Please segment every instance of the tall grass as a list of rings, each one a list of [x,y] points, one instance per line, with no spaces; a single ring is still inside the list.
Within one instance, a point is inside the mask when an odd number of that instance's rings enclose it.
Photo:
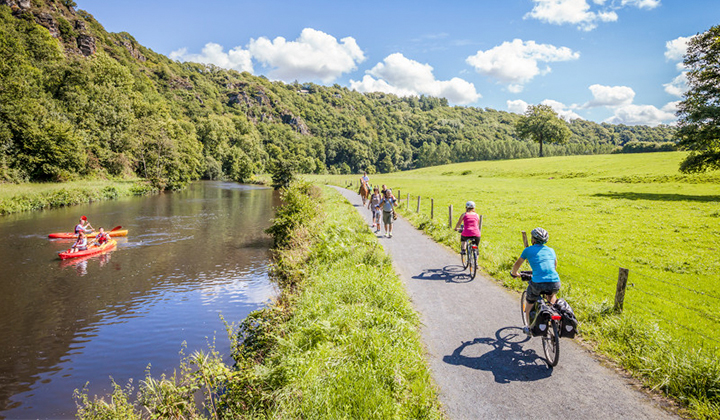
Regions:
[[[419,321],[400,280],[394,273],[390,261],[357,213],[334,190],[326,189],[323,194],[307,185],[300,185],[283,192],[283,202],[269,231],[275,239],[275,275],[282,292],[271,306],[252,314],[237,327],[228,326],[236,345],[233,351],[234,367],[223,366],[217,353],[197,353],[184,362],[179,374],[160,379],[146,378],[140,385],[138,403],[128,403],[129,388],[116,387],[110,403],[99,397],[89,398],[86,392],[78,391],[79,417],[84,418],[111,418],[116,413],[126,413],[129,404],[135,416],[143,410],[154,418],[272,418],[425,419],[444,418],[425,361],[419,333]],[[201,407],[193,402],[192,395],[204,391]]]

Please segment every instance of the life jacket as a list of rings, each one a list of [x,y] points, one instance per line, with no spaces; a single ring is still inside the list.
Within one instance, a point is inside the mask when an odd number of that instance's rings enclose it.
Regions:
[[[106,232],[105,232],[101,234],[99,233],[96,238],[96,242],[101,245],[108,242],[109,240],[109,234]]]
[[[77,224],[74,229],[74,231],[76,235],[80,233],[81,232],[85,232],[85,229],[83,225],[81,224]]]

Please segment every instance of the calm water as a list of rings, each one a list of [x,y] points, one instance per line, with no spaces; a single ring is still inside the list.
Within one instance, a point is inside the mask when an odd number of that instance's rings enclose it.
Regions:
[[[122,386],[132,377],[136,386],[149,364],[154,377],[171,372],[180,364],[183,342],[187,343],[185,354],[205,348],[216,338],[215,347],[224,355],[229,355],[229,342],[220,314],[229,322],[237,322],[266,302],[275,292],[268,278],[268,249],[272,241],[263,231],[268,225],[278,199],[272,190],[230,183],[200,182],[181,192],[103,202],[69,208],[0,217],[0,341],[0,418],[73,418],[76,410],[71,393],[89,381],[90,394],[105,394],[111,390],[110,375]],[[110,229],[118,225],[130,230],[128,238],[118,238],[117,250],[81,261],[61,261],[56,254],[69,247],[71,241],[47,240],[47,233],[71,231],[79,216],[85,214],[94,226]]]

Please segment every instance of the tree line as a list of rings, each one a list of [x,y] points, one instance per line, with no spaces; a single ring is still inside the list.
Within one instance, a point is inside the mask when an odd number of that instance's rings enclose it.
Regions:
[[[284,83],[210,65],[177,62],[143,47],[128,33],[108,33],[88,12],[74,10],[74,2],[67,0],[33,0],[29,11],[0,5],[0,182],[62,181],[86,177],[143,177],[159,188],[177,188],[196,178],[248,181],[255,174],[277,168],[305,173],[326,173],[387,172],[466,161],[538,157],[540,145],[529,139],[521,138],[514,129],[521,115],[485,108],[449,106],[445,99],[430,97],[402,97],[381,93],[359,93],[340,86],[322,86],[310,83]],[[545,156],[608,153],[619,150],[629,143],[674,143],[675,128],[601,124],[575,119],[567,124],[570,133],[564,144],[543,144]],[[80,37],[93,38],[95,50],[87,56],[77,51]],[[39,20],[41,14],[52,16],[59,31],[54,37],[46,26],[49,19]]]

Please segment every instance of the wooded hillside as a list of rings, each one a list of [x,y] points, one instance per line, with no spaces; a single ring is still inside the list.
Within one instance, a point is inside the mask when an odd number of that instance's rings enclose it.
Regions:
[[[362,94],[340,86],[274,82],[264,78],[208,65],[175,62],[138,44],[129,33],[108,33],[88,12],[76,9],[73,0],[0,0],[0,181],[61,181],[86,177],[109,177],[142,176],[162,188],[175,188],[197,178],[245,180],[281,161],[292,163],[298,172],[315,173],[387,172],[455,162],[536,157],[538,144],[517,139],[513,126],[519,115],[490,109],[448,106],[447,100],[430,97],[401,97],[380,93]],[[631,142],[672,142],[673,127],[620,126],[576,120],[569,123],[573,135],[566,145],[545,145],[546,156],[609,153]]]

